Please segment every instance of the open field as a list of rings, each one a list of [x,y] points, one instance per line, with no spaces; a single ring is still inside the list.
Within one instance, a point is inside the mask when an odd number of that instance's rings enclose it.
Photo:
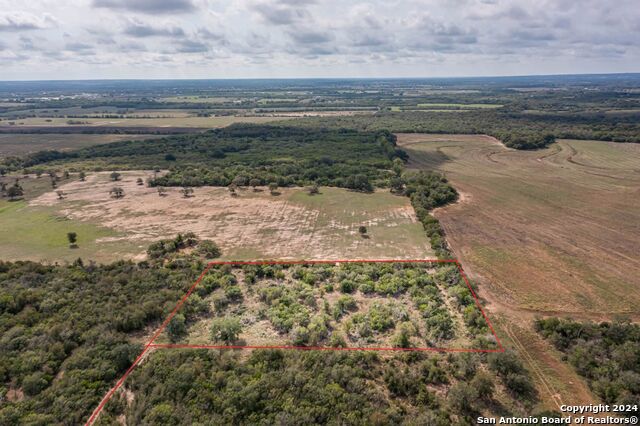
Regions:
[[[0,158],[10,156],[27,154],[43,150],[57,150],[61,151],[81,148],[89,146],[125,140],[136,140],[160,137],[156,135],[128,135],[106,134],[103,135],[93,134],[4,134],[0,133]]]
[[[111,234],[92,237],[96,247],[108,244],[113,252],[111,259],[140,256],[151,241],[172,237],[179,233],[194,232],[201,237],[214,240],[222,247],[225,258],[238,260],[259,258],[308,259],[373,258],[433,258],[433,253],[407,198],[380,191],[373,194],[365,194],[334,188],[321,188],[321,194],[310,196],[301,188],[283,188],[280,195],[272,196],[267,190],[256,192],[249,189],[238,191],[238,197],[232,197],[226,188],[214,187],[195,188],[195,196],[185,199],[178,188],[167,188],[167,195],[160,198],[156,189],[135,184],[138,177],[151,178],[152,172],[122,172],[123,179],[116,184],[124,188],[125,198],[111,199],[108,191],[115,185],[109,179],[109,173],[97,173],[88,176],[86,182],[74,181],[58,187],[65,192],[65,200],[59,200],[54,190],[28,201],[28,206],[18,202],[2,201],[10,208],[4,212],[6,220],[24,221],[32,211],[45,211],[56,217],[64,217],[69,227],[77,223],[109,230]],[[0,252],[4,260],[23,258],[38,259],[44,256],[35,243],[21,249],[22,239],[11,240],[8,228]],[[59,232],[57,249],[62,250],[61,259],[66,255],[64,240],[67,234],[54,228],[50,232]],[[367,226],[367,238],[360,236],[357,229],[361,225]],[[38,237],[33,231],[25,240]],[[88,238],[79,231],[80,238]],[[90,257],[92,253],[81,253]]]
[[[640,196],[640,145],[589,141],[561,140],[547,149],[533,152],[509,150],[493,138],[481,135],[443,135],[399,134],[399,143],[409,152],[411,168],[433,168],[443,171],[461,194],[460,202],[434,211],[443,226],[456,257],[462,261],[470,275],[480,286],[480,296],[490,301],[486,307],[496,322],[498,335],[520,354],[532,373],[545,408],[556,410],[563,404],[587,404],[599,402],[576,371],[563,362],[561,354],[532,329],[532,320],[539,315],[557,315],[599,320],[622,314],[637,318],[640,298]]]
[[[637,314],[640,300],[640,198],[640,145],[585,141],[563,140],[547,149],[533,152],[509,150],[487,136],[425,136],[400,134],[400,143],[409,151],[412,168],[434,167],[445,172],[457,189],[462,193],[461,202],[437,211],[436,216],[441,220],[454,251],[485,284],[486,294],[499,303],[536,312],[562,313],[577,315],[609,316],[617,314]]]
[[[179,117],[172,116],[165,118],[82,118],[74,119],[55,117],[51,118],[39,117],[32,117],[15,120],[6,120],[0,121],[0,126],[14,126],[18,129],[22,126],[37,126],[50,127],[55,126],[72,127],[76,126],[109,127],[119,126],[124,127],[182,127],[211,128],[224,127],[236,123],[265,123],[283,119],[283,117],[251,116],[234,116],[200,117],[195,116]]]
[[[4,198],[0,199],[0,260],[6,261],[17,260],[26,260],[41,261],[50,263],[58,261],[72,261],[80,257],[101,262],[111,261],[122,256],[126,257],[143,250],[144,246],[119,240],[124,236],[115,231],[91,222],[78,222],[68,219],[61,215],[56,207],[30,205],[31,200],[52,190],[49,177],[37,178],[33,175],[28,178],[21,179],[20,183],[25,191],[25,200],[9,201]],[[78,236],[78,248],[71,249],[67,240],[67,232],[76,232]],[[13,178],[5,177],[0,181],[12,184]],[[60,185],[71,182],[71,180],[61,180]]]

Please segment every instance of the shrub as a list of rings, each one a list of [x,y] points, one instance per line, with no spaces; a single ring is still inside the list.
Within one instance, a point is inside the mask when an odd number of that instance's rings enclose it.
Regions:
[[[228,345],[229,345],[237,341],[242,329],[240,322],[237,318],[216,318],[211,321],[210,332],[211,339],[215,342],[223,342]]]

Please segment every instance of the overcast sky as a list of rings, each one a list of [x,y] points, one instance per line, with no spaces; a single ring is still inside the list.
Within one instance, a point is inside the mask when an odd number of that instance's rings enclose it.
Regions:
[[[332,0],[0,0],[0,80],[35,79],[138,78],[357,77],[414,77],[621,72],[640,72],[640,0],[372,0],[368,1]]]

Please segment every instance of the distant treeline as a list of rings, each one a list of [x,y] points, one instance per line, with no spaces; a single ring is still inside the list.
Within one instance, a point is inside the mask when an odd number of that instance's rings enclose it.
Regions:
[[[449,112],[435,112],[415,111],[397,112],[383,111],[371,116],[306,117],[289,123],[293,126],[357,129],[363,131],[373,131],[384,129],[393,132],[450,134],[454,133],[475,134],[488,134],[501,140],[506,146],[518,149],[535,149],[542,148],[554,142],[556,138],[579,139],[589,139],[622,142],[640,142],[640,114],[573,113],[531,113],[494,110],[483,110],[479,111]]]
[[[551,318],[536,321],[537,331],[553,343],[555,347],[564,353],[567,360],[588,382],[592,390],[607,404],[626,405],[638,405],[640,401],[640,325],[627,322],[605,322],[601,323],[579,322],[566,319]],[[637,415],[637,411],[623,410],[614,414],[630,416]]]

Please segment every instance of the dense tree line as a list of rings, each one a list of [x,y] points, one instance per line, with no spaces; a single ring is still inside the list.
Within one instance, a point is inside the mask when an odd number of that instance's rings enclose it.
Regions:
[[[417,217],[420,221],[430,241],[431,246],[434,250],[437,256],[441,258],[450,258],[451,254],[444,235],[444,231],[440,225],[438,219],[428,213],[433,209],[454,202],[458,199],[458,194],[445,177],[435,172],[420,172],[418,173],[408,173],[403,175],[392,181],[392,190],[403,193],[409,197],[414,208]]]
[[[557,138],[578,139],[589,139],[622,142],[640,142],[639,114],[573,113],[548,112],[544,113],[532,113],[510,110],[478,110],[480,111],[448,112],[406,111],[401,112],[381,111],[374,115],[310,118],[306,118],[294,121],[291,125],[331,128],[345,128],[372,131],[383,129],[394,132],[423,133],[442,133],[488,134],[502,140],[505,145],[517,149],[535,149],[547,146]]]
[[[536,396],[521,396],[509,391],[506,397],[519,400],[508,408],[500,404],[495,397],[497,386],[503,386],[501,375],[487,364],[487,357],[476,354],[438,355],[419,353],[399,354],[389,357],[370,352],[344,352],[256,350],[247,355],[239,352],[208,350],[166,350],[153,353],[146,362],[137,367],[127,381],[127,386],[135,396],[129,403],[120,392],[107,405],[97,424],[112,424],[118,416],[124,415],[128,424],[225,424],[248,425],[297,424],[384,425],[392,424],[429,425],[474,424],[473,415],[497,409],[513,414],[529,411]],[[494,362],[500,366],[503,354],[497,354]],[[521,368],[521,364],[509,365],[505,368]]]
[[[196,256],[185,257],[175,252],[162,258],[140,263],[121,261],[106,265],[85,264],[80,260],[68,265],[44,265],[32,262],[0,263],[0,424],[82,424],[117,378],[122,375],[141,351],[141,345],[132,341],[131,334],[143,332],[150,326],[163,320],[203,268],[203,258]]]
[[[604,402],[610,404],[639,404],[640,398],[640,325],[628,322],[604,322],[600,323],[580,322],[567,319],[551,318],[538,320],[535,328],[558,349],[564,353],[569,363],[588,381],[589,385]],[[627,416],[636,413],[628,411]]]
[[[63,163],[70,167],[83,167],[97,169],[145,169],[167,168],[170,172],[151,181],[151,186],[200,186],[204,185],[227,186],[233,183],[238,186],[248,186],[253,179],[260,185],[275,183],[279,186],[307,185],[312,183],[341,187],[363,191],[371,191],[374,186],[384,186],[391,175],[392,160],[396,158],[406,159],[406,153],[396,147],[395,136],[386,131],[370,132],[359,132],[351,130],[308,130],[300,128],[248,125],[236,125],[202,134],[170,137],[156,140],[115,142],[70,152],[45,151],[32,154],[20,159],[5,159],[5,166],[12,169],[21,169],[43,164],[54,166]]]

